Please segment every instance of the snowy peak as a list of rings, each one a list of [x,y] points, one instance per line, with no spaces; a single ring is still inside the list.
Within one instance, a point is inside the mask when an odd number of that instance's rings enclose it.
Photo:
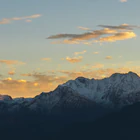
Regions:
[[[123,74],[117,73],[116,73],[107,78],[99,80],[92,79],[88,79],[83,77],[79,77],[74,80],[71,80],[63,84],[63,86],[66,85],[64,86],[70,87],[78,93],[83,96],[96,102],[96,103],[111,104],[117,104],[121,105],[130,104],[134,103],[140,96],[140,94],[138,94],[140,91],[140,77],[135,73],[131,72]],[[134,100],[130,100],[130,96],[133,97]],[[137,96],[137,99],[136,98]]]
[[[42,111],[47,110],[49,112],[57,112],[57,110],[62,111],[61,109],[63,109],[63,111],[69,109],[79,108],[79,109],[84,106],[91,106],[95,104],[93,101],[86,98],[82,96],[70,87],[65,86],[63,85],[59,85],[55,90],[51,92],[45,93],[44,92],[39,95],[35,97],[29,106],[30,109],[33,110],[40,110]]]
[[[127,74],[132,76],[139,77],[137,74],[131,71],[130,70]]]
[[[87,78],[81,77],[79,77],[74,80],[78,81],[82,83],[85,83],[89,81],[89,79]]]
[[[128,73],[123,74],[117,73],[113,74],[108,78],[111,79],[112,79],[116,81],[119,80],[123,79],[127,79],[127,81],[135,81],[140,79],[140,78],[136,73],[130,72]]]
[[[49,111],[55,108],[62,107],[63,105],[68,106],[80,107],[83,104],[88,106],[88,104],[95,104],[106,105],[115,107],[127,105],[135,103],[140,101],[140,77],[136,74],[132,72],[131,72],[123,74],[117,73],[116,73],[107,78],[102,79],[100,80],[84,78],[85,77],[79,77],[74,80],[70,80],[63,84],[58,86],[55,90],[47,93],[43,92],[39,95],[33,98],[18,98],[12,99],[10,96],[6,95],[0,95],[0,101],[8,102],[10,104],[10,108],[14,108],[19,109],[21,105],[22,107],[26,107],[32,110],[49,110]]]
[[[74,106],[78,104],[78,106],[81,106],[81,104],[87,104],[87,102],[91,102],[96,103],[102,105],[115,106],[122,106],[135,103],[135,102],[140,101],[140,79],[138,75],[132,72],[131,72],[124,74],[116,73],[107,78],[100,80],[84,78],[85,77],[79,77],[74,80],[70,80],[63,84],[58,86],[55,90],[47,93],[44,92],[34,98],[31,104],[29,105],[31,109],[35,109],[39,107],[42,109],[45,107],[45,109],[50,110],[65,105],[65,106],[70,105]]]
[[[127,77],[131,78],[133,80],[140,80],[140,78],[136,73],[130,72],[127,74]]]

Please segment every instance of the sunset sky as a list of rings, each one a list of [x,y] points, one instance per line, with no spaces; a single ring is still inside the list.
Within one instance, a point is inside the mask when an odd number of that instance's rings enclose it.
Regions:
[[[140,11],[140,0],[22,0],[0,0],[0,39],[1,37],[0,46],[0,94],[7,94],[13,97],[33,97],[43,91],[47,92],[56,88],[58,85],[63,83],[70,79],[74,79],[79,76],[83,76],[89,78],[101,79],[107,77],[116,72],[125,73],[129,71],[135,72],[140,75],[140,19],[139,15]]]

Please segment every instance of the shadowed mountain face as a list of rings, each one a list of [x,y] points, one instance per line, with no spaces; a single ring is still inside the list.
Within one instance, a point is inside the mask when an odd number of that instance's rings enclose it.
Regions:
[[[118,112],[112,113],[95,121],[89,122],[85,122],[75,123],[65,127],[58,135],[57,137],[60,139],[65,139],[69,140],[74,139],[74,140],[81,139],[79,140],[92,139],[96,139],[101,140],[105,139],[110,140],[135,140],[140,139],[139,130],[140,132],[140,103],[135,103],[135,104],[125,107]]]
[[[58,140],[65,140],[65,139],[69,140],[73,139],[74,140],[96,139],[100,140],[105,139],[112,140],[133,140],[140,139],[139,130],[140,132],[140,103],[135,103],[137,104],[130,105],[125,107],[119,111],[117,112],[111,113],[103,117],[99,118],[95,120],[85,121],[77,121],[77,120],[71,123],[65,123],[64,118],[69,116],[62,116],[57,118],[53,116],[47,116],[40,114],[40,115],[28,113],[24,114],[15,114],[10,116],[4,115],[6,116],[0,116],[0,128],[1,138],[6,139],[4,140],[13,139],[18,139],[22,140],[31,139],[37,140],[39,139],[43,140],[47,139]]]
[[[13,99],[7,95],[0,95],[0,127],[1,137],[5,136],[5,139],[10,137],[10,135],[4,135],[6,131],[13,136],[15,131],[18,136],[25,135],[19,139],[23,139],[30,138],[30,139],[49,138],[57,139],[57,137],[64,139],[72,139],[80,137],[80,139],[84,139],[92,137],[93,139],[96,138],[101,139],[105,137],[111,140],[113,134],[122,136],[122,135],[126,136],[126,132],[132,130],[139,131],[139,116],[140,104],[134,104],[140,101],[140,79],[138,75],[134,73],[130,72],[126,74],[121,74],[117,73],[112,75],[111,77],[107,78],[101,80],[89,79],[83,77],[79,77],[74,80],[71,80],[63,84],[58,86],[55,90],[47,93],[43,92],[39,95],[33,98],[19,98]],[[72,137],[65,137],[72,135]],[[112,139],[119,138],[120,137],[116,137]]]

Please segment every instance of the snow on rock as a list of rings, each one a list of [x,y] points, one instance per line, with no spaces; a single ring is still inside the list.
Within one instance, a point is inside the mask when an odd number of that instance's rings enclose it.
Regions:
[[[63,84],[58,86],[55,90],[47,93],[43,92],[39,95],[33,98],[16,98],[12,99],[10,96],[6,95],[0,95],[0,101],[8,101],[11,110],[18,109],[20,109],[20,105],[25,106],[32,110],[47,110],[49,111],[61,105],[65,104],[65,106],[70,105],[81,106],[81,104],[87,104],[87,102],[92,103],[90,102],[96,103],[101,105],[105,105],[113,107],[120,107],[138,102],[140,101],[140,77],[136,74],[132,72],[131,72],[124,74],[116,73],[112,75],[108,78],[105,78],[100,80],[84,78],[85,77],[79,77],[74,80],[70,80]]]
[[[132,72],[130,72],[125,74],[116,73],[109,77],[110,78],[100,79],[102,80],[89,79],[81,77],[74,79],[76,80],[71,80],[63,84],[63,86],[65,86],[70,87],[81,95],[98,103],[111,104],[120,105],[122,106],[126,104],[131,104],[135,102],[134,97],[136,100],[136,95],[138,100],[140,96],[139,91],[140,93],[140,77],[136,74]],[[133,94],[133,100],[130,100],[130,96],[132,96]]]

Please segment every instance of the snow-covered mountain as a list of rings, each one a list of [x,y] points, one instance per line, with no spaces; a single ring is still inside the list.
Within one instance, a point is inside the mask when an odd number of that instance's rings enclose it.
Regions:
[[[55,90],[47,93],[43,92],[39,95],[33,98],[18,98],[12,99],[10,96],[6,95],[0,95],[0,112],[4,109],[10,111],[20,110],[21,108],[25,108],[33,111],[37,111],[58,112],[63,112],[64,110],[80,108],[88,108],[97,106],[97,105],[110,107],[113,108],[118,108],[135,103],[140,101],[140,77],[136,74],[132,72],[131,72],[124,74],[116,73],[109,77],[110,78],[100,79],[102,80],[88,79],[83,77],[79,77],[74,80],[70,80],[67,82],[63,84],[58,86]]]
[[[97,103],[106,104],[114,106],[122,106],[132,104],[135,102],[136,102],[140,101],[140,78],[136,73],[131,72],[124,74],[116,73],[109,77],[110,78],[100,79],[102,80],[89,79],[82,77],[78,77],[77,79],[73,80],[71,80],[62,85],[63,86],[71,87],[73,89],[81,95],[87,98],[88,99],[92,100]]]

